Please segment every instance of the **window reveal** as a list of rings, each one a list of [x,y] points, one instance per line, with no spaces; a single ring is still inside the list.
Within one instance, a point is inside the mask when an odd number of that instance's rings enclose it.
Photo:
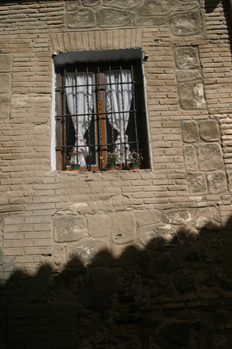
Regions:
[[[142,148],[144,160],[140,167],[149,169],[147,131],[143,84],[141,68],[141,62],[137,60],[128,62],[113,62],[107,63],[66,65],[62,67],[57,67],[56,72],[56,146],[57,170],[64,170],[67,163],[67,158],[71,149],[82,150],[79,159],[79,163],[82,169],[104,169],[107,162],[107,153],[114,151],[120,154],[119,166],[127,169],[128,159],[131,149],[136,149],[137,151]]]

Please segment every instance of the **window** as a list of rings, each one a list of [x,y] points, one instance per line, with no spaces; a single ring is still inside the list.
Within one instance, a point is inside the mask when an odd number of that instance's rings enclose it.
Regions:
[[[118,168],[127,168],[130,151],[142,149],[143,157],[141,168],[149,168],[147,123],[145,110],[144,91],[141,58],[141,49],[139,58],[133,52],[139,50],[130,50],[134,54],[128,56],[127,50],[110,51],[94,51],[90,53],[71,53],[66,53],[66,59],[60,58],[64,53],[55,57],[56,79],[56,160],[58,170],[65,170],[71,149],[80,151],[79,162],[82,170],[103,170],[106,166],[108,152],[119,152]]]

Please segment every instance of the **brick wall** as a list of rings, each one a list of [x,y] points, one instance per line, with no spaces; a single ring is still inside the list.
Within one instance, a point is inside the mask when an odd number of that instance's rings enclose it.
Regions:
[[[218,343],[231,347],[231,275],[230,264],[231,228],[231,117],[231,24],[227,2],[191,1],[153,1],[146,0],[120,1],[112,0],[54,1],[0,2],[0,146],[0,191],[0,277],[2,281],[0,292],[2,346],[6,348],[24,348],[41,345],[56,348],[124,348],[129,341],[131,348],[221,348]],[[99,50],[133,48],[142,48],[148,59],[143,63],[151,158],[151,169],[135,171],[119,171],[115,173],[51,171],[51,147],[53,108],[53,53],[80,50]],[[42,303],[44,307],[44,316],[38,313]],[[175,333],[186,332],[182,340]]]

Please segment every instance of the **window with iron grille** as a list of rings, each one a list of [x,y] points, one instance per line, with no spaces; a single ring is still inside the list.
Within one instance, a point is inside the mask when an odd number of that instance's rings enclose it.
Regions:
[[[141,163],[141,168],[149,168],[148,143],[147,121],[145,109],[143,77],[141,59],[115,59],[104,61],[78,61],[56,65],[56,163],[57,170],[65,170],[70,157],[71,149],[80,153],[78,161],[82,170],[104,170],[107,164],[107,153],[116,152],[119,158],[117,168],[128,169],[129,154],[133,148],[137,151],[142,150],[143,159]],[[72,160],[77,162],[77,157]]]

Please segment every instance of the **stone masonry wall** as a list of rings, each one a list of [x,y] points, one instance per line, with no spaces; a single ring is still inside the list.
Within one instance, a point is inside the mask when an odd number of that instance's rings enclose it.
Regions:
[[[232,318],[231,299],[232,281],[230,249],[232,245],[231,228],[232,133],[231,24],[227,2],[195,0],[91,0],[61,1],[49,0],[45,1],[4,1],[0,2],[0,208],[0,278],[2,282],[0,290],[0,343],[2,348],[126,348],[187,349],[232,348]],[[133,48],[142,48],[148,59],[143,62],[151,158],[151,169],[135,171],[98,172],[51,171],[51,147],[53,108],[53,53],[81,50],[99,50]]]

